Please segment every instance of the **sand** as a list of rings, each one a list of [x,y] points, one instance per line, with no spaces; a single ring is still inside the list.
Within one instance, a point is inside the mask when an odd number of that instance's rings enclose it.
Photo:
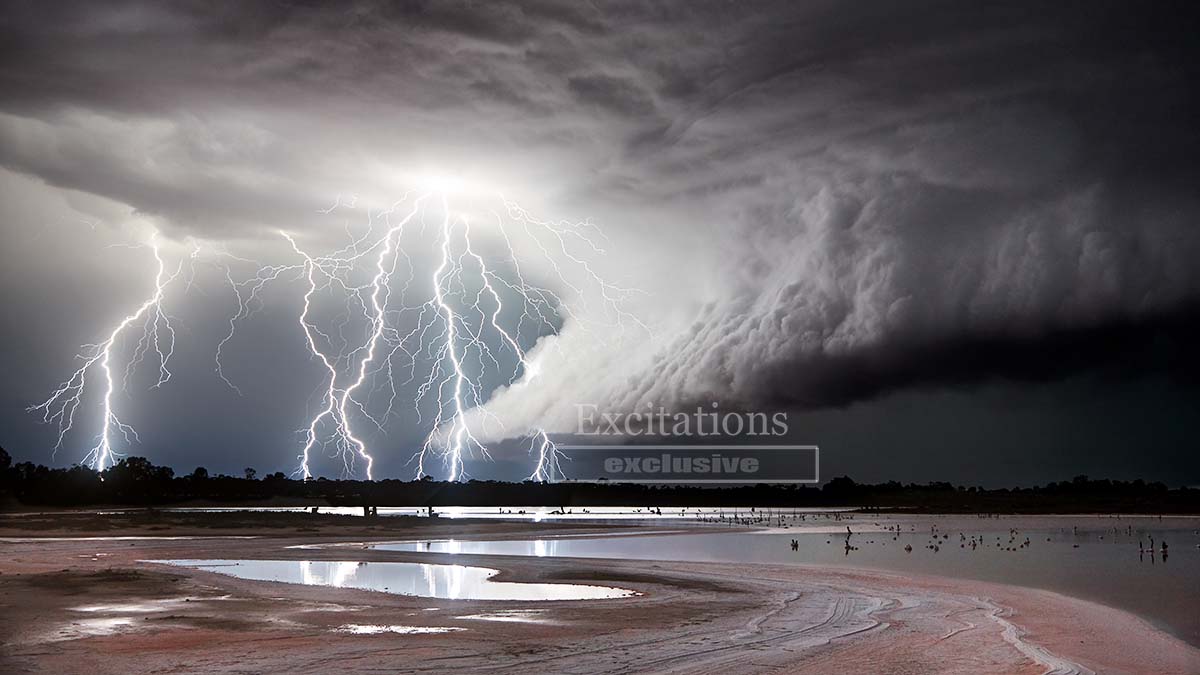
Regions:
[[[371,523],[362,519],[213,514],[202,516],[48,516],[1,523],[0,563],[0,673],[300,673],[495,672],[828,673],[832,672],[945,673],[1200,673],[1200,651],[1125,612],[1053,593],[1010,586],[879,572],[817,567],[424,554],[375,551],[353,546],[296,549],[299,544],[474,535],[488,538],[609,531],[612,527],[390,518]],[[492,602],[427,599],[364,591],[238,580],[229,576],[143,562],[159,558],[238,558],[453,562],[501,569],[500,580],[601,584],[637,590],[639,597],[598,601]],[[144,537],[131,539],[84,539],[80,536]]]

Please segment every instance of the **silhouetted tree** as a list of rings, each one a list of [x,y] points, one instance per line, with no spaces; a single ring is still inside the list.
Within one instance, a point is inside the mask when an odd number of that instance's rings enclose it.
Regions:
[[[7,491],[21,503],[78,506],[93,504],[167,504],[193,499],[246,503],[280,496],[336,505],[426,506],[505,506],[520,504],[533,506],[578,507],[607,505],[668,507],[673,506],[765,507],[852,506],[867,508],[903,508],[929,512],[1074,512],[1200,513],[1200,490],[1170,489],[1161,482],[1094,480],[1083,477],[1039,487],[987,489],[976,487],[964,489],[944,482],[864,485],[845,477],[834,478],[822,489],[801,488],[794,485],[735,485],[719,487],[634,485],[618,483],[515,483],[496,481],[443,482],[426,475],[417,480],[300,480],[275,472],[255,481],[253,468],[246,469],[245,478],[222,475],[212,476],[201,466],[185,477],[176,478],[171,468],[156,466],[140,456],[121,460],[101,474],[85,466],[54,469],[24,461],[7,470]]]
[[[6,487],[10,479],[11,457],[7,451],[2,447],[0,447],[0,487]]]

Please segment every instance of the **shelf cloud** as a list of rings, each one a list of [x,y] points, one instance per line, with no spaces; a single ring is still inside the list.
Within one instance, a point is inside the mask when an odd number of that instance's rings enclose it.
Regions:
[[[514,432],[537,426],[571,429],[577,401],[623,411],[650,404],[681,408],[717,401],[729,407],[822,411],[912,389],[1049,381],[1131,360],[1174,377],[1192,378],[1195,365],[1176,348],[1195,337],[1200,281],[1197,68],[1194,7],[1181,3],[1056,3],[1031,9],[1018,4],[770,2],[747,4],[679,2],[659,3],[453,2],[257,3],[12,3],[0,25],[0,186],[11,195],[33,180],[46,204],[119,240],[130,223],[149,224],[171,241],[196,240],[281,255],[280,228],[333,242],[345,234],[320,211],[341,195],[354,195],[363,213],[395,200],[411,173],[429,169],[459,173],[510,194],[548,218],[591,219],[608,237],[602,273],[643,291],[629,306],[647,327],[604,336],[567,321],[530,352],[540,365],[536,379],[496,389],[487,407]],[[34,208],[0,207],[8,250],[33,251]],[[28,293],[55,254],[11,263],[28,280],[2,293],[15,313],[31,309]],[[81,258],[95,241],[58,234],[55,240]],[[38,305],[70,291],[50,284]],[[94,327],[82,324],[65,330],[83,340]]]

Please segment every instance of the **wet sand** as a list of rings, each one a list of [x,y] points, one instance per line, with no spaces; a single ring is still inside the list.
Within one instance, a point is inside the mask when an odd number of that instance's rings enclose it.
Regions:
[[[296,549],[300,544],[474,535],[487,538],[541,536],[615,530],[610,527],[393,518],[376,520],[225,514],[189,517],[129,514],[120,516],[28,516],[0,523],[0,537],[203,536],[193,539],[72,540],[0,543],[0,673],[287,672],[291,673],[466,672],[869,672],[1069,673],[1074,672],[1200,673],[1200,651],[1125,612],[1044,591],[994,584],[828,567],[482,556],[387,552],[352,546]],[[234,558],[443,562],[500,568],[497,580],[600,584],[637,590],[639,597],[588,601],[522,602],[441,600],[346,589],[246,581],[219,574],[142,562],[176,558]]]

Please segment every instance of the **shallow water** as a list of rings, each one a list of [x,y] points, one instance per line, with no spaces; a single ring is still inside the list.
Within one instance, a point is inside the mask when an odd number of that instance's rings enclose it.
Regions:
[[[1135,612],[1193,644],[1200,644],[1200,536],[1185,526],[1158,525],[1147,518],[1137,522],[1130,534],[1113,532],[1114,524],[1095,518],[1074,530],[1071,525],[1050,526],[1053,517],[1027,520],[959,520],[960,529],[940,528],[936,553],[931,547],[930,521],[902,525],[902,532],[871,531],[852,534],[847,552],[845,531],[840,535],[805,533],[799,530],[779,532],[707,532],[670,535],[592,538],[574,537],[516,541],[473,541],[457,540],[379,544],[374,547],[383,550],[475,554],[665,560],[851,566],[999,582],[1056,591]],[[1163,540],[1169,541],[1168,557],[1140,553],[1139,540],[1145,542],[1151,535],[1159,547]],[[852,526],[861,530],[871,524],[859,521]],[[798,550],[791,551],[791,539],[798,541]],[[1014,526],[1018,534],[1010,540],[1010,529]],[[976,537],[976,548],[970,548],[970,537]]]
[[[455,627],[418,626],[402,625],[354,624],[346,624],[336,628],[335,632],[359,635],[376,635],[388,633],[407,635],[433,634],[460,631],[466,629]]]
[[[458,565],[391,562],[262,560],[160,560],[155,562],[192,568],[252,580],[361,589],[413,596],[450,599],[536,601],[557,600],[590,600],[628,597],[636,593],[625,589],[591,585],[569,584],[496,582],[490,578],[499,572],[493,569]]]
[[[548,521],[644,521],[648,520],[669,521],[697,521],[703,518],[734,514],[735,509],[707,508],[676,508],[652,509],[645,507],[596,506],[567,508],[516,506],[494,507],[435,507],[434,511],[438,517],[451,518],[521,520],[537,522]],[[294,513],[311,512],[311,507],[175,507],[163,511],[186,513],[190,512],[209,513],[236,512],[240,511]],[[378,507],[378,516],[407,516],[428,517],[428,508],[408,507]],[[363,507],[340,507],[320,506],[317,512],[321,514],[364,516]],[[830,513],[851,511],[853,507],[826,508],[792,508],[787,511],[798,513]],[[740,512],[748,515],[750,507],[743,507]]]

